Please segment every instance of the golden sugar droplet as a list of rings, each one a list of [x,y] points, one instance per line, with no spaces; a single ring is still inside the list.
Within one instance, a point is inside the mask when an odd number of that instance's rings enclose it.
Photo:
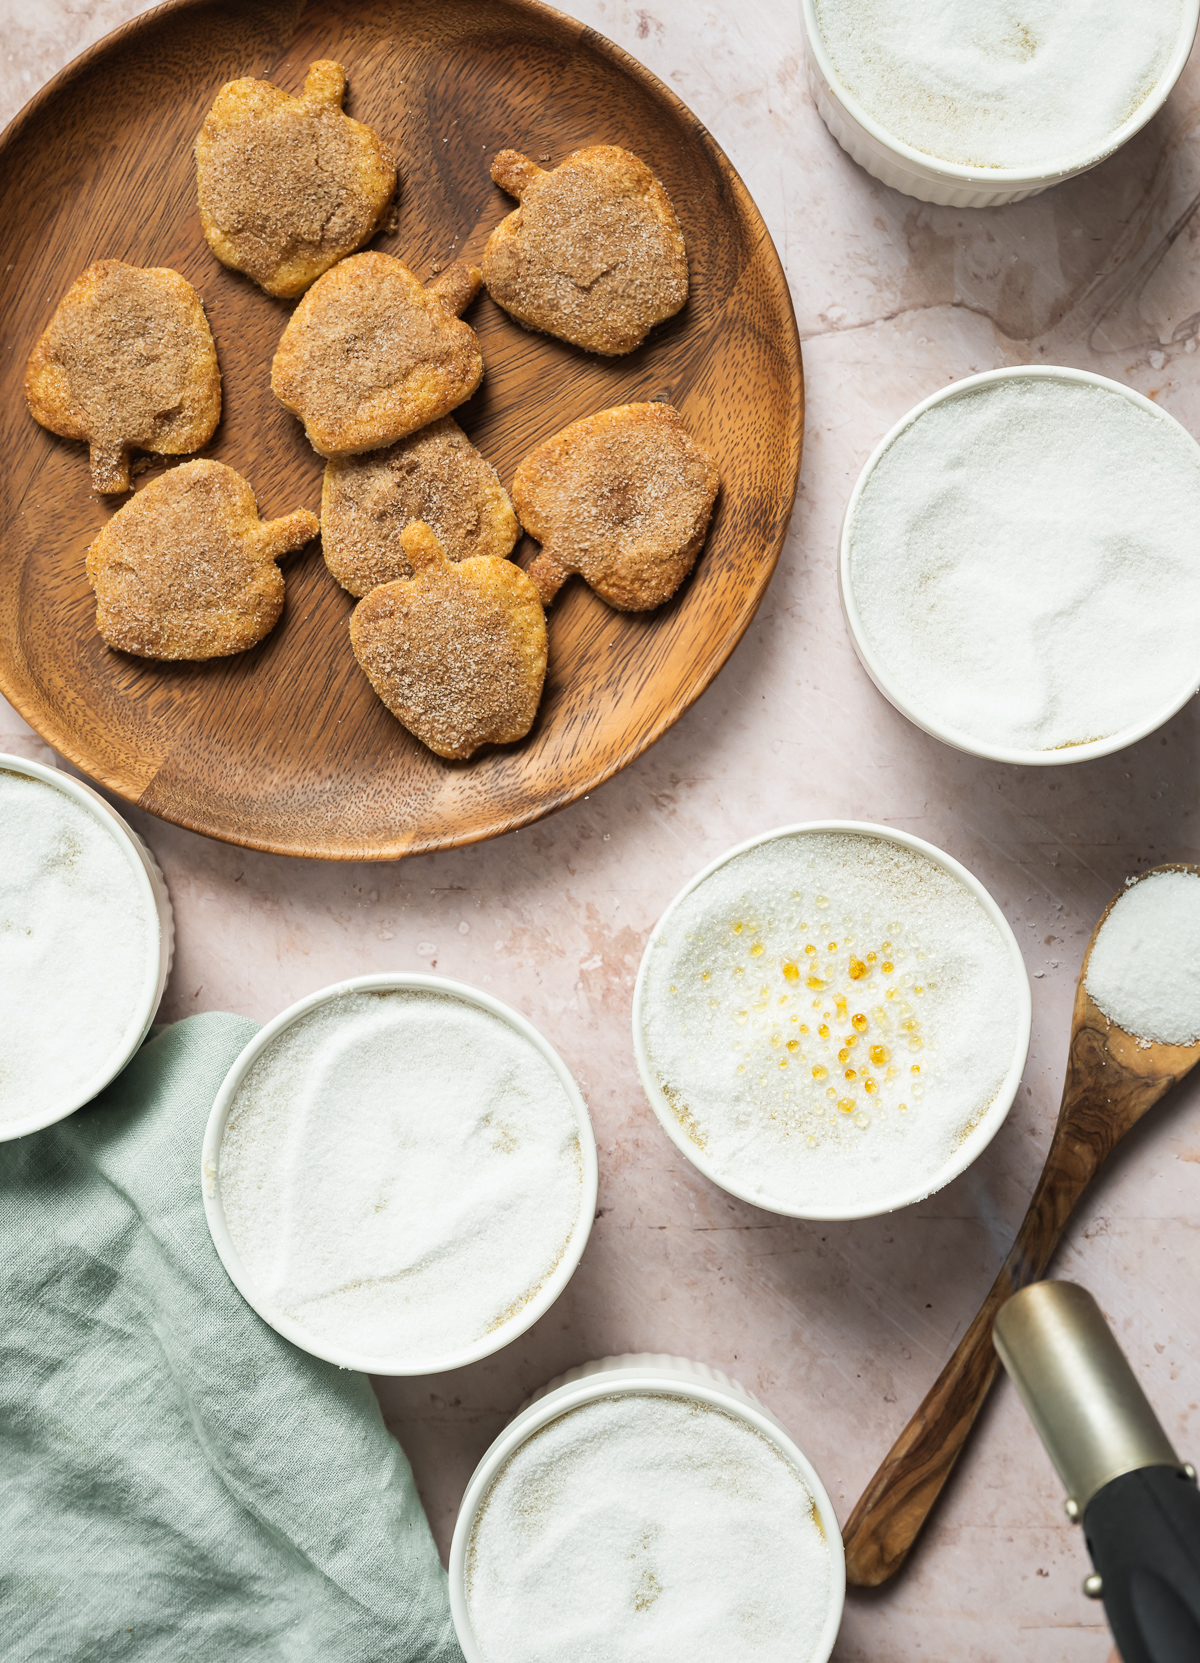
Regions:
[[[907,1112],[907,1105],[904,1103],[900,1103],[898,1106],[900,1112]]]
[[[866,964],[861,960],[852,956],[849,965],[849,974],[852,980],[857,980],[861,979],[868,974],[868,969]]]
[[[828,943],[827,951],[833,952],[837,950],[837,941],[832,941]]]
[[[782,1069],[786,1069],[788,1065],[788,1059],[784,1057],[779,1060],[779,1067]]]
[[[845,1036],[845,1040],[844,1042],[846,1046],[852,1048],[857,1042],[858,1035],[853,1032]]]
[[[875,952],[871,951],[866,954],[868,964],[874,964],[877,960],[877,956]]]
[[[828,1039],[829,1035],[829,1029],[827,1023],[821,1023],[818,1027],[818,1035],[824,1039]]]
[[[887,941],[881,942],[881,951],[886,954],[890,952],[892,944]]]
[[[781,1042],[781,1038],[777,1030],[773,1030],[769,1037],[769,1041],[772,1046],[778,1047]]]
[[[838,1052],[837,1054],[839,1062],[845,1063],[848,1059],[850,1054],[848,1047],[843,1046]]]
[[[807,979],[807,984],[809,988],[815,990],[823,988],[825,984],[824,980],[814,975],[810,975]]]
[[[819,1080],[826,1078],[828,1074],[828,1068],[821,1064],[815,1064],[812,1070],[813,1078]]]
[[[670,990],[671,994],[673,995],[677,993],[677,989],[675,985],[671,985]]]
[[[808,1025],[800,1022],[799,1027],[799,1032],[806,1035],[809,1031]],[[792,1021],[798,1021],[798,1018],[793,1018]]]
[[[733,922],[732,927],[733,933],[740,935],[743,931],[745,925],[741,922]]]
[[[908,1039],[908,1048],[912,1051],[921,1050],[923,1042],[920,1036],[914,1035]]]
[[[914,1018],[910,1018],[903,1022],[902,1026],[905,1031],[911,1033],[916,1031],[920,1025],[918,1020]]]
[[[828,906],[828,899],[823,896],[818,896],[816,899],[816,905],[820,908],[824,908]]]
[[[788,1002],[787,994],[780,996],[778,1001],[779,1007],[785,1007]]]
[[[787,1041],[787,1050],[794,1054],[799,1052],[801,1048],[799,1040],[793,1039]]]
[[[913,991],[915,995],[922,996],[925,990],[923,986],[919,985],[914,985]]]
[[[708,969],[702,972],[701,977],[702,981],[706,983],[711,981],[711,973]]]
[[[894,965],[889,961],[885,960],[882,964],[882,971],[886,974],[892,974],[894,970]]]
[[[805,946],[805,954],[811,956],[816,954],[817,950],[816,945],[810,943]]]
[[[847,1068],[844,1073],[844,1078],[848,1080],[853,1080],[857,1078],[857,1071],[851,1068]]]
[[[751,955],[755,957],[761,956],[764,950],[762,941],[755,941],[750,948]]]
[[[799,982],[801,973],[798,965],[794,961],[786,960],[782,964],[782,972],[784,977],[788,982],[795,983]]]
[[[841,1112],[845,1114],[850,1114],[855,1109],[856,1105],[855,1100],[851,1097],[843,1097],[838,1100],[838,1107]]]
[[[744,1025],[748,1018],[748,1010],[740,1010],[735,1013],[735,1019],[739,1025]]]
[[[745,1068],[744,1064],[740,1065],[739,1064],[738,1073],[741,1074],[745,1072]]]
[[[898,1071],[895,1066],[889,1065],[886,1071],[886,1078],[890,1080],[896,1078]]]
[[[869,1052],[871,1062],[877,1066],[884,1066],[889,1061],[889,1052],[886,1046],[879,1043],[870,1047]]]
[[[862,1033],[866,1030],[868,1023],[866,1015],[861,1013],[856,1013],[851,1017],[852,1025],[858,1033]]]
[[[896,990],[894,988],[886,989],[885,998],[891,999],[895,997]]]
[[[874,1093],[877,1089],[877,1084],[875,1080],[869,1076],[864,1078],[864,1089],[869,1093]]]
[[[861,1110],[855,1117],[855,1125],[861,1129],[866,1129],[871,1123],[870,1116]]]
[[[911,1067],[910,1072],[915,1075],[921,1073],[920,1064],[913,1064]]]
[[[739,965],[734,967],[733,975],[738,976],[742,976],[744,973],[744,967]]]
[[[827,1088],[826,1095],[828,1099],[836,1099],[837,1094],[836,1089],[831,1087],[832,1088]]]

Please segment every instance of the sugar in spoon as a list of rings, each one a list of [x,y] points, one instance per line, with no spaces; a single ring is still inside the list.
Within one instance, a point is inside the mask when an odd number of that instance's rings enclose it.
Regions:
[[[1113,897],[1088,941],[1076,992],[1063,1097],[1051,1146],[1023,1223],[993,1287],[945,1367],[861,1495],[843,1531],[849,1583],[875,1587],[890,1578],[904,1562],[952,1470],[997,1373],[999,1360],[992,1342],[992,1325],[1002,1304],[1019,1289],[1042,1278],[1070,1216],[1094,1175],[1114,1148],[1160,1098],[1200,1060],[1200,1045],[1147,1044],[1110,1022],[1090,996],[1084,984],[1092,948],[1119,895]],[[1144,877],[1171,870],[1200,876],[1200,866],[1160,866]]]

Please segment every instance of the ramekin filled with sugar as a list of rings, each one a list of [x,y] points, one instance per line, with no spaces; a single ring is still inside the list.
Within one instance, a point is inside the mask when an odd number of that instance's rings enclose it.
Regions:
[[[801,0],[809,79],[818,110],[834,138],[860,166],[887,185],[925,201],[959,207],[986,207],[1020,200],[1093,167],[1137,133],[1162,106],[1181,74],[1196,35],[1200,0],[1146,0],[1135,8],[1115,0],[1041,0],[1017,7],[1006,0],[987,6],[960,0]]]
[[[92,1099],[125,1067],[149,1031],[165,988],[173,950],[173,912],[161,873],[142,840],[94,790],[67,774],[16,756],[0,755],[0,824],[3,828],[4,856],[0,871],[0,1141],[22,1136],[62,1119]]]
[[[699,873],[671,903],[647,943],[634,992],[633,1039],[642,1086],[667,1136],[700,1171],[727,1191],[773,1212],[814,1219],[846,1219],[879,1215],[924,1198],[955,1178],[988,1145],[1012,1105],[1027,1055],[1030,1029],[1030,986],[1013,933],[987,890],[953,858],[915,837],[873,824],[828,821],[781,828],[740,845]]]
[[[835,1642],[844,1603],[845,1565],[837,1521],[819,1477],[781,1424],[739,1384],[702,1365],[671,1357],[627,1356],[593,1362],[552,1382],[518,1414],[484,1457],[467,1488],[455,1527],[449,1562],[451,1610],[466,1663],[555,1663],[581,1657],[592,1663],[692,1663],[709,1658],[749,1663],[825,1663]]]
[[[380,975],[351,979],[310,995],[267,1024],[236,1060],[214,1104],[204,1140],[202,1178],[208,1227],[226,1270],[249,1304],[280,1333],[305,1350],[345,1367],[386,1375],[426,1374],[464,1366],[501,1349],[543,1315],[566,1285],[585,1247],[596,1204],[597,1161],[590,1121],[579,1087],[551,1045],[519,1014],[479,990],[432,975]]]
[[[881,692],[912,722],[955,748],[1007,763],[1056,766],[1109,754],[1145,737],[1174,715],[1200,686],[1200,446],[1172,416],[1128,387],[1088,372],[1049,366],[1026,366],[983,373],[953,384],[920,403],[886,435],[867,462],[851,495],[840,538],[839,583],[844,614],[858,657]]]

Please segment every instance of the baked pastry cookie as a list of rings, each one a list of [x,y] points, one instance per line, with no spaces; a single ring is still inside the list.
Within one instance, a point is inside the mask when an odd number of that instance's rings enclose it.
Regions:
[[[325,470],[321,515],[323,555],[331,575],[352,594],[361,597],[380,584],[411,576],[413,570],[402,545],[403,531],[416,520],[427,524],[441,543],[447,558],[455,562],[481,555],[509,556],[521,532],[512,505],[495,472],[450,416],[442,418],[393,446],[329,462]]]
[[[178,466],[141,489],[103,528],[87,552],[87,574],[97,596],[97,625],[106,644],[121,651],[153,659],[200,660],[240,653],[261,641],[275,625],[283,606],[284,580],[275,561],[313,539],[320,526],[316,516],[304,509],[267,523],[259,520],[254,492],[243,477],[222,463],[200,460]]]
[[[215,347],[199,295],[179,273],[169,268],[140,268],[115,260],[101,260],[88,267],[71,285],[37,343],[27,365],[24,387],[28,408],[36,420],[53,433],[89,444],[92,485],[103,494],[129,490],[129,459],[132,448],[173,456],[197,450],[211,438],[221,413],[221,382]]]
[[[531,726],[540,700],[547,662],[547,637],[544,614],[534,583],[512,562],[481,555],[452,564],[430,527],[418,521],[405,528],[401,542],[415,575],[374,588],[356,607],[349,622],[353,651],[382,701],[404,726],[440,757],[464,760],[486,743],[505,744],[525,737]]]
[[[616,407],[578,421],[543,443],[522,462],[515,475],[512,496],[521,525],[544,546],[528,571],[547,605],[569,575],[577,572],[613,608],[630,611],[649,610],[667,601],[690,572],[706,535],[720,481],[711,456],[689,435],[678,411],[668,404],[653,402]]]
[[[270,294],[284,298],[295,298],[332,265],[361,246],[377,229],[395,192],[396,168],[375,131],[342,113],[346,79],[341,65],[324,59],[311,64],[300,97],[292,97],[269,81],[246,77],[223,86],[204,122],[196,146],[198,196],[202,228],[210,247],[223,264],[248,275]]]
[[[680,311],[688,296],[688,266],[684,239],[671,202],[660,182],[638,157],[619,147],[606,145],[579,150],[548,173],[516,150],[499,151],[491,167],[492,179],[522,204],[491,233],[482,258],[483,279],[492,298],[522,324],[604,355],[625,354],[639,346],[651,327]]]
[[[345,259],[320,278],[300,301],[282,335],[272,366],[272,388],[282,403],[302,420],[313,448],[324,457],[349,455],[391,444],[444,415],[468,398],[482,380],[483,362],[476,334],[458,316],[478,291],[482,279],[477,268],[458,260],[426,287],[397,259],[373,251]]]

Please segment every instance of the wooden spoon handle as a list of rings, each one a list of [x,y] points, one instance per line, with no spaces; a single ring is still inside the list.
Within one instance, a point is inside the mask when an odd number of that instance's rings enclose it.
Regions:
[[[999,1362],[991,1340],[994,1318],[1005,1299],[1043,1274],[1075,1205],[1103,1157],[1068,1134],[1061,1120],[1040,1180],[1016,1240],[987,1298],[938,1378],[880,1466],[855,1507],[843,1531],[849,1582],[859,1586],[876,1586],[890,1578],[903,1563],[954,1466],[996,1374]]]

